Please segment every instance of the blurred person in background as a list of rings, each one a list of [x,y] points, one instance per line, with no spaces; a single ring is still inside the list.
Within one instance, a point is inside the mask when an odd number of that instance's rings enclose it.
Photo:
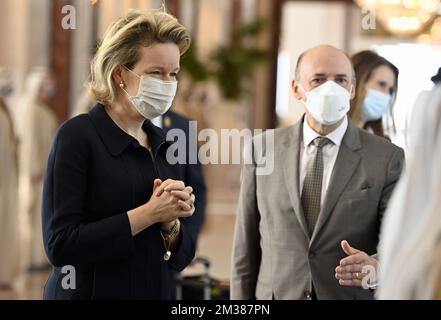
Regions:
[[[53,96],[55,92],[55,84],[50,71],[41,67],[32,70],[27,77],[25,94],[20,103],[17,112],[17,122],[20,139],[20,181],[21,195],[25,196],[24,201],[24,212],[28,215],[29,227],[29,251],[27,264],[30,270],[37,270],[46,269],[49,265],[48,260],[44,251],[43,241],[41,233],[41,198],[43,187],[43,180],[51,145],[58,125],[58,121],[56,115],[49,106],[50,100]]]
[[[409,145],[409,139],[413,139],[411,138],[415,136],[410,134],[412,128],[414,124],[413,120],[416,115],[415,112],[418,113],[421,111],[420,108],[425,105],[432,95],[433,87],[432,90],[424,90],[419,93],[412,107],[407,113],[406,117],[405,128],[404,133],[405,131],[405,139],[406,149]],[[434,86],[440,84],[441,80],[441,68],[439,68],[436,74],[432,76],[430,80],[433,82]]]
[[[441,152],[441,86],[437,85],[429,94],[424,95],[414,104],[408,140],[407,162],[401,179],[396,188],[385,216],[380,236],[379,252],[380,264],[380,279],[378,293],[378,299],[441,299]]]
[[[19,249],[19,224],[17,200],[18,188],[18,179],[17,142],[15,137],[12,118],[6,105],[6,98],[12,94],[13,88],[9,70],[0,66],[0,289],[10,289],[13,285],[19,269],[19,257],[18,253]]]
[[[182,183],[179,164],[172,165],[168,160],[167,151],[170,143],[166,141],[164,132],[152,124],[150,120],[164,114],[171,106],[177,89],[177,77],[180,67],[180,57],[190,46],[190,34],[174,17],[160,10],[134,11],[120,18],[109,27],[92,62],[90,91],[98,102],[88,114],[82,114],[68,121],[59,129],[50,154],[43,195],[43,229],[45,249],[54,268],[45,286],[44,299],[173,299],[175,294],[173,272],[183,270],[193,259],[195,252],[194,238],[182,218],[190,218],[195,211],[193,188]],[[66,289],[63,285],[65,274],[62,268],[67,265],[74,266],[76,278],[75,287]]]
[[[390,120],[393,128],[392,105],[393,107],[396,98],[398,82],[398,77],[399,71],[393,64],[373,51],[365,50],[350,57],[354,67],[357,84],[356,93],[354,98],[351,102],[351,107],[348,114],[351,119],[359,128],[363,128],[372,133],[390,140],[386,133],[384,123]],[[384,117],[388,118],[384,122]]]

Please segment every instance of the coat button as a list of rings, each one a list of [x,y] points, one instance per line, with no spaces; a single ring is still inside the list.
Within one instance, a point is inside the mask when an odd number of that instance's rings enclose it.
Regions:
[[[315,252],[311,251],[310,253],[309,251],[309,258],[313,259],[313,257],[314,259],[316,255]]]
[[[309,291],[305,291],[304,294],[305,298],[309,300],[313,299],[312,298],[311,292]]]

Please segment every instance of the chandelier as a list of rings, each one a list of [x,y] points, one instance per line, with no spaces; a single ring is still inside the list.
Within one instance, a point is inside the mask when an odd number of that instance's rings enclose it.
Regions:
[[[399,35],[410,36],[418,35],[437,15],[437,11],[440,5],[440,0],[354,0],[360,7],[365,8],[374,9],[376,18],[380,21],[387,31],[393,34]]]

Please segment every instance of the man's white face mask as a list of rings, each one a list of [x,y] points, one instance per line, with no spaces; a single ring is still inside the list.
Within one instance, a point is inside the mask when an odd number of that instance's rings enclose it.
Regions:
[[[305,92],[306,100],[304,103],[307,110],[316,121],[324,125],[333,125],[343,118],[350,109],[350,99],[351,93],[335,82],[330,80],[315,88],[307,92],[298,82],[300,88]],[[352,85],[351,90],[352,92]]]
[[[166,113],[171,106],[177,90],[177,81],[164,81],[145,75],[140,76],[130,70],[128,70],[140,78],[138,92],[136,96],[130,96],[122,86],[122,88],[126,93],[138,112],[145,118],[150,120]]]

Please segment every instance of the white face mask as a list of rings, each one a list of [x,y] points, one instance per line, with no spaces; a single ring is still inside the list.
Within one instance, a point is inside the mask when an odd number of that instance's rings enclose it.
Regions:
[[[140,76],[130,70],[128,70],[140,78],[138,92],[136,96],[130,96],[122,86],[122,88],[126,93],[138,112],[145,118],[150,120],[166,113],[170,109],[177,90],[177,81],[164,81],[145,75]]]
[[[343,118],[350,109],[350,99],[351,93],[335,82],[330,80],[315,88],[309,91],[304,90],[300,83],[298,83],[300,88],[305,92],[306,98],[305,106],[308,111],[315,120],[324,125],[333,125]],[[352,85],[351,90],[352,92]]]

